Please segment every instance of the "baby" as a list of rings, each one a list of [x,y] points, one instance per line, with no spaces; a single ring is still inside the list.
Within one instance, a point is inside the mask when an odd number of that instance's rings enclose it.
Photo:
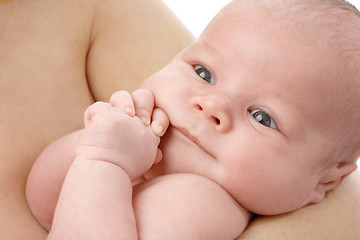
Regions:
[[[356,169],[355,160],[360,153],[360,129],[359,124],[360,82],[358,78],[360,69],[360,13],[354,8],[342,0],[263,0],[255,1],[235,0],[223,9],[208,26],[199,39],[181,53],[166,67],[146,80],[141,89],[131,95],[123,91],[115,93],[108,103],[95,103],[85,112],[85,128],[62,138],[50,145],[39,158],[29,177],[27,188],[28,202],[39,221],[49,232],[49,239],[232,239],[240,235],[250,220],[251,214],[270,215],[285,213],[322,200],[327,192],[340,184],[343,179]]]

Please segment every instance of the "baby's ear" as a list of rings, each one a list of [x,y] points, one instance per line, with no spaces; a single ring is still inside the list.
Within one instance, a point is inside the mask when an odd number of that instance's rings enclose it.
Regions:
[[[325,197],[325,193],[333,189],[339,185],[348,175],[357,169],[357,165],[353,162],[340,162],[342,163],[337,163],[331,166],[326,170],[325,170],[323,175],[320,180],[316,188],[312,194],[309,199],[309,203],[316,203],[321,201]]]

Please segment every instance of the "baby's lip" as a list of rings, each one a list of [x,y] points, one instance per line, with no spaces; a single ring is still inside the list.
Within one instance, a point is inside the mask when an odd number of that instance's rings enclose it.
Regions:
[[[179,127],[175,127],[174,125],[174,128],[187,138],[194,143],[202,150],[209,155],[215,159],[215,157],[210,153],[206,150],[197,137],[191,134],[187,129]]]

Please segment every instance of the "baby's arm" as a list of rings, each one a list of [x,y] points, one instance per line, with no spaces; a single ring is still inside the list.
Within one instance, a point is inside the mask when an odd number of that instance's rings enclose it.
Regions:
[[[78,143],[81,134],[83,130],[80,130],[66,135],[51,143],[41,154],[33,166],[28,178],[26,189],[26,193],[27,201],[34,215],[41,225],[48,231],[50,230],[56,206],[64,179],[69,169],[75,158],[75,149]],[[125,110],[127,106],[131,111],[136,112],[137,117],[144,118],[147,123],[149,123],[152,116],[149,115],[155,114],[153,118],[159,118],[158,109],[151,113],[153,110],[153,97],[143,90],[138,90],[133,93],[132,96],[134,103],[125,102],[129,98],[129,94],[122,92],[118,92],[113,95],[110,102],[114,105],[121,105]],[[164,132],[167,124],[166,119],[157,119],[164,124]],[[159,136],[163,133],[157,133]]]
[[[132,185],[131,181],[145,173],[152,165],[157,156],[161,156],[157,147],[160,141],[159,136],[153,132],[158,132],[156,122],[164,123],[160,135],[165,132],[168,122],[166,115],[160,109],[155,109],[152,114],[153,120],[151,126],[147,123],[154,105],[148,106],[151,110],[144,122],[138,117],[131,117],[131,111],[126,106],[126,97],[132,103],[132,98],[121,93],[116,99],[120,100],[123,109],[112,106],[117,103],[111,100],[112,104],[104,103],[98,103],[91,106],[85,115],[85,128],[80,138],[76,151],[76,157],[65,179],[56,210],[53,225],[49,235],[49,239],[66,239],[70,238],[79,239],[111,239],[119,237],[123,239],[137,239],[137,228],[132,203]],[[140,104],[147,105],[150,101],[139,103],[135,102],[135,111],[141,112]]]
[[[48,231],[50,230],[52,223],[53,216],[64,179],[75,157],[75,149],[82,131],[80,130],[66,135],[58,139],[49,145],[41,154],[37,159],[30,172],[26,186],[26,196],[28,204],[32,212],[40,224]]]
[[[53,224],[47,239],[111,239],[115,236],[121,236],[125,239],[137,239],[136,223],[131,202],[132,198],[132,188],[131,181],[128,175],[122,168],[115,166],[111,162],[93,160],[82,158],[77,158],[71,167],[64,183],[56,209]]]
[[[140,239],[202,239],[212,240],[225,239],[229,240],[234,239],[240,235],[248,224],[250,216],[249,212],[238,204],[224,189],[214,182],[206,178],[197,175],[189,174],[171,174],[152,179],[136,186],[134,190],[134,206],[139,232]]]

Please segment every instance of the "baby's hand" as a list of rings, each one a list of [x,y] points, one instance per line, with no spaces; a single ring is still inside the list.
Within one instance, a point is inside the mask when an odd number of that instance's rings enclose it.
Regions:
[[[116,92],[111,96],[110,100],[110,104],[114,107],[118,108],[126,113],[130,116],[135,116],[141,119],[145,126],[147,126],[151,124],[151,128],[156,136],[162,137],[166,131],[169,125],[169,121],[168,117],[164,111],[158,108],[154,108],[154,97],[152,93],[148,90],[144,89],[139,89],[130,94],[125,91],[120,91]],[[154,164],[160,162],[162,155],[161,150],[158,148],[156,158]]]
[[[153,94],[149,91],[145,89],[139,89],[134,92],[130,95],[127,91],[121,91],[115,92],[112,96],[110,100],[110,104],[114,107],[119,108],[130,116],[136,116],[141,119],[146,126],[150,124],[155,134],[160,137],[165,133],[169,124],[169,120],[165,112],[158,108],[154,108],[154,98]]]
[[[146,94],[140,91],[134,94],[134,100],[127,92],[119,92],[113,95],[109,103],[99,102],[94,104],[88,108],[85,114],[85,128],[80,139],[76,152],[77,157],[93,160],[100,160],[112,163],[122,168],[129,176],[132,180],[144,174],[155,162],[161,160],[161,153],[158,149],[160,138],[166,130],[168,125],[168,120],[166,114],[158,108],[152,111],[154,99],[151,93],[147,92]],[[150,113],[149,118],[145,115],[149,112],[149,108],[153,120],[150,125]],[[136,95],[140,93],[140,97]]]

